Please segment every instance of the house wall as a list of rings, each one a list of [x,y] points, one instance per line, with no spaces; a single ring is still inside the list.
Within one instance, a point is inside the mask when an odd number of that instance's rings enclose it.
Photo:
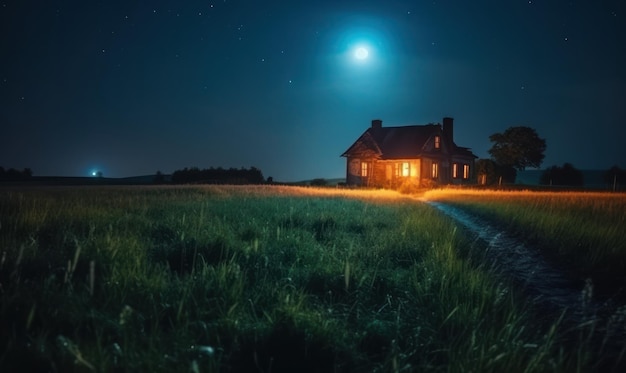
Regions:
[[[428,158],[426,157],[422,159],[422,167],[425,173],[422,180],[429,180],[430,183],[434,182],[438,184],[467,184],[475,181],[475,166],[473,158],[461,157],[454,157]],[[437,178],[432,178],[432,166],[435,162],[438,166],[438,173]],[[468,178],[464,178],[464,166],[469,166],[469,173]],[[457,176],[454,178],[454,164],[457,164]]]
[[[410,182],[417,185],[419,184],[420,170],[420,164],[419,159],[399,159],[395,160],[390,160],[378,161],[377,169],[384,170],[384,178],[377,178],[376,181],[379,185],[386,187],[394,188],[407,182]],[[405,171],[405,164],[408,165],[408,170]],[[407,171],[407,175],[403,174]]]
[[[422,158],[421,162],[422,168],[424,171],[422,177],[422,179],[432,179],[432,165],[434,161],[433,159],[429,158]]]
[[[474,183],[476,180],[475,163],[473,158],[457,157],[452,157],[450,168],[450,176],[449,183],[456,185]],[[464,178],[464,166],[469,166],[469,173],[468,178]],[[454,164],[458,164],[457,177],[454,178],[453,171]]]
[[[410,181],[416,185],[420,185],[420,177],[422,174],[422,165],[419,159],[378,160],[374,158],[358,158],[354,157],[347,160],[346,181],[348,185],[376,187],[386,187],[393,188]],[[408,176],[403,176],[403,164],[408,163]],[[361,175],[364,170],[362,164],[367,162],[367,176]]]
[[[346,172],[346,183],[349,185],[354,185],[359,186],[363,185],[363,179],[361,176],[361,159],[357,158],[348,158],[346,164],[347,167]]]
[[[426,157],[419,159],[378,160],[374,158],[353,158],[347,159],[346,181],[348,185],[372,187],[380,187],[395,188],[408,182],[416,186],[430,186],[434,184],[465,184],[475,181],[474,160],[463,157],[445,158]],[[463,165],[469,165],[469,178],[463,178]],[[408,177],[403,175],[403,163],[409,163]],[[432,177],[433,164],[437,164],[437,178]],[[455,162],[458,166],[457,177],[453,177],[453,169]],[[363,163],[367,164],[367,175],[363,177]]]

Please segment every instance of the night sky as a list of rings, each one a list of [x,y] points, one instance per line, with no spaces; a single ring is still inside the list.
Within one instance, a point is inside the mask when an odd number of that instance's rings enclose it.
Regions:
[[[35,176],[86,176],[97,170],[110,178],[171,172],[186,167],[257,167],[277,181],[345,177],[345,159],[340,156],[377,117],[387,126],[436,123],[446,116],[455,117],[455,143],[471,148],[480,158],[488,158],[489,135],[517,125],[532,126],[548,144],[543,168],[568,162],[580,169],[607,169],[614,165],[626,168],[626,3],[622,0],[562,1],[558,0],[396,1],[265,1],[261,0],[171,1],[108,0],[52,1],[0,1],[0,167],[31,168]],[[366,59],[358,59],[354,53],[360,45],[369,51]]]

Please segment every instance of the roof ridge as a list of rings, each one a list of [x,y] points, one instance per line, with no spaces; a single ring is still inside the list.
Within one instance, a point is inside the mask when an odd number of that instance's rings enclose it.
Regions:
[[[426,124],[415,124],[409,125],[391,126],[385,126],[380,128],[398,128],[415,127],[419,127],[436,126],[440,126],[440,124],[438,123],[430,123]]]

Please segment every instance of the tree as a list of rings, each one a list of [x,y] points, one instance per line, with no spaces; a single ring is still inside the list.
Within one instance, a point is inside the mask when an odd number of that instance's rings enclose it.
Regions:
[[[626,171],[621,169],[616,165],[615,165],[605,172],[604,177],[604,181],[608,184],[613,184],[614,182],[619,183],[621,184],[626,182]]]
[[[511,166],[497,164],[496,162],[491,159],[480,159],[476,161],[476,167],[479,184],[486,185],[490,185],[497,184],[501,182],[514,183],[516,178],[517,170]]]
[[[626,183],[626,170],[622,170],[616,165],[615,165],[605,172],[604,176],[604,180],[607,184],[611,186],[614,191],[617,187],[617,185],[622,185]]]
[[[224,169],[222,167],[205,169],[200,169],[195,167],[174,171],[171,176],[171,182],[175,184],[191,183],[214,184],[263,184],[265,180],[261,171],[255,167],[248,169],[243,168],[237,169],[236,168]]]
[[[501,166],[508,166],[520,171],[528,167],[533,167],[538,168],[541,164],[545,156],[546,144],[545,139],[540,138],[533,128],[521,126],[507,128],[504,133],[497,133],[493,134],[489,137],[490,141],[494,143],[491,149],[488,151],[494,161]]]
[[[584,176],[582,172],[569,163],[564,163],[562,167],[554,166],[550,167],[543,172],[540,178],[540,184],[547,185],[557,185],[580,186],[584,186]]]
[[[32,169],[28,168],[24,168],[22,172],[14,168],[10,168],[6,170],[2,167],[0,167],[0,180],[9,180],[13,181],[30,179],[32,177],[33,173]]]
[[[485,185],[489,185],[494,184],[497,180],[497,174],[496,172],[497,166],[493,160],[489,159],[478,159],[475,164],[479,184]]]

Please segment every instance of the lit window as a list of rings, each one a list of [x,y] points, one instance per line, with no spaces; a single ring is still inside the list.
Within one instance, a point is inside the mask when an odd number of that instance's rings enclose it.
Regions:
[[[434,145],[435,149],[439,149],[441,145],[440,142],[440,136],[435,136],[434,141]]]
[[[410,176],[410,163],[408,162],[403,162],[402,165],[402,176],[406,177]]]
[[[368,176],[368,163],[364,162],[362,162],[361,165],[361,176]]]
[[[467,164],[466,163],[463,167],[463,178],[465,179],[469,179],[470,175],[470,166]]]
[[[432,178],[438,178],[438,164],[433,162],[432,165]]]
[[[452,177],[454,178],[458,178],[458,165],[457,163],[453,163],[452,173]]]

